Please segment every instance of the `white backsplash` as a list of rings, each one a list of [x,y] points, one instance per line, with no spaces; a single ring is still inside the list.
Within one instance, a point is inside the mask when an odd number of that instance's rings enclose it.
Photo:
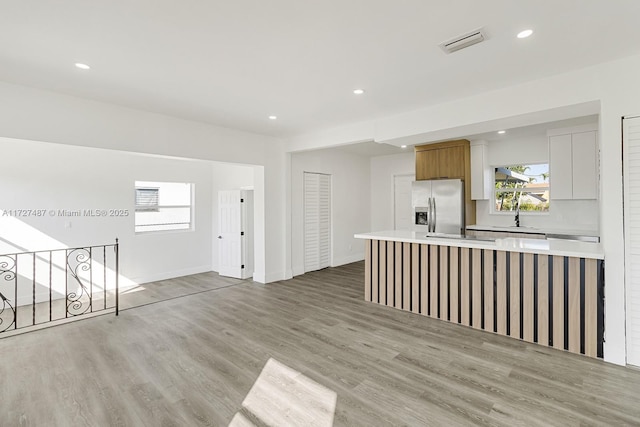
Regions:
[[[599,208],[597,200],[552,200],[549,214],[531,214],[524,212],[520,212],[520,226],[557,229],[580,230],[589,231],[599,233]],[[514,225],[514,213],[504,214],[490,213],[490,201],[486,200],[478,200],[476,207],[476,224],[481,225],[504,226],[509,226]]]

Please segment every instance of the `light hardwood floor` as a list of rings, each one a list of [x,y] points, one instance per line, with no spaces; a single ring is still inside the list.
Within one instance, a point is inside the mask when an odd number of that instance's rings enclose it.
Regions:
[[[119,317],[107,315],[0,340],[0,426],[227,426],[237,413],[242,413],[243,403],[270,358],[337,394],[333,424],[337,426],[456,425],[640,425],[640,372],[581,356],[538,346],[363,301],[363,262],[307,274],[288,281],[265,285],[223,278],[210,273],[147,285],[147,301],[140,292],[123,295],[123,309]]]

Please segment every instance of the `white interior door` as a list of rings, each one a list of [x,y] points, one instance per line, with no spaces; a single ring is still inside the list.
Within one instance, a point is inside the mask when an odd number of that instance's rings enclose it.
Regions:
[[[227,190],[218,192],[218,234],[219,274],[223,276],[242,278],[242,217],[241,194],[241,190]]]
[[[330,265],[331,201],[331,179],[330,175],[304,172],[304,267],[306,272],[322,269]]]
[[[625,118],[623,130],[624,138],[623,144],[624,156],[624,218],[625,240],[625,269],[626,303],[627,363],[636,366],[640,366],[640,117],[635,118]]]
[[[394,230],[411,230],[413,222],[412,201],[412,183],[415,179],[415,175],[394,175]]]

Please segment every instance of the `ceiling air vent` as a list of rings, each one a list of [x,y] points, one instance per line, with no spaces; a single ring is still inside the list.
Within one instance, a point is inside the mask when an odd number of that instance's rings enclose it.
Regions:
[[[444,42],[439,45],[445,52],[445,53],[449,54],[468,47],[481,42],[485,40],[485,36],[484,32],[480,29],[473,31]]]

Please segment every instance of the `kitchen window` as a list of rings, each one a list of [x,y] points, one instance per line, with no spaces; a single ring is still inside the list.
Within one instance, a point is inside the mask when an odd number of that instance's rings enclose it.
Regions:
[[[192,230],[193,184],[189,183],[159,182],[135,181],[135,233],[176,230]]]
[[[544,213],[549,211],[550,202],[549,197],[550,186],[549,177],[549,164],[521,164],[519,165],[513,165],[497,167],[494,170],[494,182],[495,186],[494,199],[494,212],[498,213],[503,212],[511,212],[516,211],[519,206],[521,212]]]

